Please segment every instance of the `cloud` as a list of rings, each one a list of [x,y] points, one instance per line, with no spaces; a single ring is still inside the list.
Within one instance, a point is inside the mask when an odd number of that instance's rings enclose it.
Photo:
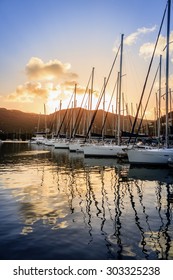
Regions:
[[[147,59],[147,58],[151,57],[152,54],[154,49],[155,43],[151,42],[147,42],[141,46],[139,51],[139,55],[142,56]],[[162,55],[164,57],[166,55],[166,51],[164,50],[166,45],[166,39],[165,37],[161,35],[159,39],[156,51],[155,55],[156,54],[158,56]],[[170,35],[170,46],[169,44],[170,50],[170,54],[173,55],[173,30]],[[173,62],[173,57],[171,57],[171,61]]]
[[[138,28],[136,32],[132,33],[125,38],[124,43],[127,45],[131,46],[131,45],[135,44],[138,38],[141,34],[145,34],[153,32],[156,30],[156,26],[154,26],[150,28],[142,27],[143,28]]]
[[[34,98],[35,97],[28,94],[29,93],[24,92],[21,94],[14,92],[7,96],[5,101],[9,102],[13,102],[28,103],[33,103]]]
[[[86,88],[80,85],[76,81],[78,75],[70,71],[71,65],[68,63],[62,64],[59,60],[55,60],[44,63],[40,58],[32,57],[29,61],[26,66],[25,71],[28,81],[22,85],[17,86],[16,90],[10,94],[6,97],[6,101],[10,102],[29,103],[34,103],[36,100],[38,103],[38,97],[43,102],[48,102],[49,105],[55,103],[53,104],[58,104],[59,100],[64,100],[68,101],[74,91],[75,85],[76,83],[77,85],[76,91],[77,95],[81,95],[85,93]],[[96,95],[96,92],[93,93]]]
[[[154,45],[156,44],[152,43],[149,42],[144,44],[140,47],[139,54],[139,55],[145,57],[143,58],[147,58],[151,57],[152,53],[153,53],[154,47]]]
[[[75,87],[75,83],[76,85],[76,93],[79,94],[84,94],[86,90],[86,87],[84,87],[78,84],[74,81],[67,81],[61,84],[61,86],[62,88],[68,90],[66,91],[70,91],[73,92]]]
[[[74,80],[73,82],[63,82],[65,83],[55,85],[51,82],[44,82],[30,81],[32,82],[28,82],[23,85],[19,85],[14,92],[8,95],[6,99],[11,102],[23,102],[21,103],[28,102],[33,102],[35,97],[39,97],[43,99],[43,100],[47,100],[50,96],[51,94],[51,98],[58,100],[63,99],[68,99],[74,91],[75,84]],[[86,89],[78,84],[77,87],[76,92],[79,96],[79,94],[84,94]]]
[[[70,72],[71,65],[68,63],[64,63],[64,64],[60,61],[56,59],[55,60],[51,60],[45,63],[39,58],[35,57],[32,57],[29,61],[27,65],[26,64],[25,72],[29,80],[60,80],[58,81],[66,80],[70,80],[70,81],[78,78],[78,76],[76,73]]]
[[[16,91],[7,96],[7,100],[9,101],[20,102],[33,102],[34,98],[35,97],[37,96],[43,98],[43,99],[47,98],[50,88],[53,89],[50,86],[50,84],[45,84],[44,86],[39,82],[35,82],[35,81],[33,82],[28,82],[23,85],[19,85],[16,89]]]
[[[164,95],[166,91],[166,77],[162,77],[162,82],[161,80],[162,87],[162,91],[161,95]],[[173,87],[173,74],[170,74],[169,77],[169,88],[172,89]],[[155,86],[157,90],[159,87],[159,82],[157,82]]]
[[[39,97],[45,100],[49,97],[50,92],[56,95],[56,92],[61,92],[63,97],[62,91],[66,89],[73,92],[77,77],[78,78],[77,74],[70,71],[71,67],[70,63],[63,63],[57,59],[49,61],[45,63],[39,58],[35,57],[32,57],[27,64],[25,68],[25,73],[29,81],[22,85],[17,86],[16,91],[8,95],[6,99],[11,102],[34,102],[34,97]],[[78,93],[80,90],[78,88]]]

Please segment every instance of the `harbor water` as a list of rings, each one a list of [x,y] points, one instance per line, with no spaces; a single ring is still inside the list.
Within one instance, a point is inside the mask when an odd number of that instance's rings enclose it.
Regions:
[[[107,260],[111,259],[128,260],[146,260],[173,259],[173,204],[168,195],[173,191],[173,168],[155,168],[133,167],[126,163],[119,162],[115,159],[84,158],[83,153],[71,153],[67,150],[60,150],[49,147],[19,143],[2,143],[0,149],[0,259],[7,260],[26,259],[37,260],[71,260],[75,259],[86,260]]]

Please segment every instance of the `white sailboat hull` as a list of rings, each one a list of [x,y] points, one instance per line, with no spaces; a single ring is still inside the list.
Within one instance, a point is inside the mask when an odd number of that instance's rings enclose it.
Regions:
[[[33,137],[30,141],[31,144],[45,144],[43,143],[47,140],[43,137]]]
[[[122,150],[128,147],[127,146],[109,145],[85,145],[87,146],[83,146],[84,154],[85,157],[89,156],[106,157],[115,157],[120,153],[125,154],[127,153]]]
[[[173,149],[166,148],[156,149],[152,148],[154,149],[132,149],[127,151],[128,158],[130,163],[135,164],[168,164],[168,160],[169,158],[173,158]]]
[[[69,147],[69,142],[67,141],[58,141],[54,143],[54,148],[57,149],[68,149]]]
[[[55,142],[55,140],[53,139],[47,139],[44,144],[46,146],[54,146]]]
[[[82,148],[83,144],[79,143],[70,143],[69,146],[69,150],[72,152],[83,152],[83,146]]]

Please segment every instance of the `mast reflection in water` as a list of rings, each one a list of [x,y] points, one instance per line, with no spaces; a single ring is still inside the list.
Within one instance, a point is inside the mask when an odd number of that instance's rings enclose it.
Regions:
[[[172,204],[168,197],[172,190],[173,174],[172,169],[160,169],[132,168],[127,164],[120,164],[114,159],[85,159],[82,154],[69,153],[69,151],[56,150],[39,146],[30,146],[23,144],[3,144],[0,148],[0,224],[0,259],[7,259],[117,259],[173,259],[173,237]]]

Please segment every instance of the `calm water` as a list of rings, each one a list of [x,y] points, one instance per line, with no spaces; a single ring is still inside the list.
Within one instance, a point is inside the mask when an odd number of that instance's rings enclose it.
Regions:
[[[168,199],[168,194],[172,190],[173,176],[173,169],[160,169],[132,168],[127,164],[120,164],[114,159],[85,159],[82,154],[69,153],[69,151],[57,150],[40,146],[30,146],[26,144],[1,144],[0,150],[0,259],[89,259],[173,259],[173,205]]]

